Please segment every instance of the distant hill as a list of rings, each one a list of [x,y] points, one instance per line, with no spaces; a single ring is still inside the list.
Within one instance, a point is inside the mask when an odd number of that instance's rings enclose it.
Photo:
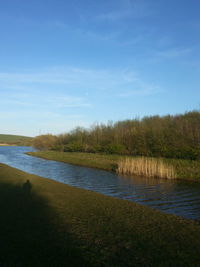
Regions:
[[[29,145],[31,144],[32,138],[30,137],[25,136],[13,135],[0,134],[0,144],[18,145]]]

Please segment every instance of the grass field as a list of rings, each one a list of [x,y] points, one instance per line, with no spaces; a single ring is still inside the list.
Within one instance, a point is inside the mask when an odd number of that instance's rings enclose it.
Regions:
[[[127,158],[126,156],[112,155],[104,154],[88,153],[68,152],[46,151],[39,151],[37,152],[31,152],[26,154],[52,160],[60,161],[68,163],[102,169],[110,171],[117,171],[118,163],[125,158]],[[177,179],[181,179],[200,182],[200,161],[185,160],[173,159],[163,159],[164,163],[173,167],[175,171]],[[129,157],[130,159],[133,158],[134,160],[134,157]]]
[[[0,231],[0,242],[1,246],[0,255],[0,266],[19,266],[124,266],[198,266],[200,259],[199,249],[200,245],[200,225],[195,222],[183,219],[173,215],[168,215],[144,206],[106,196],[93,192],[76,188],[47,179],[25,173],[16,169],[0,164],[0,206],[1,210]]]
[[[22,145],[29,144],[32,139],[31,137],[23,136],[14,135],[10,135],[0,134],[0,144],[9,144]]]

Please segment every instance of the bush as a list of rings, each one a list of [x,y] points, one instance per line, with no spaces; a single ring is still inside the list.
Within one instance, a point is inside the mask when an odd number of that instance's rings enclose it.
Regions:
[[[47,135],[42,135],[38,136],[33,139],[33,147],[37,148],[35,149],[44,150],[48,150],[55,146],[57,142],[57,137],[51,134],[45,134]]]
[[[77,142],[73,142],[66,145],[64,145],[64,152],[85,152],[85,146],[82,144]]]
[[[121,144],[110,144],[106,146],[105,145],[104,151],[109,154],[125,154],[126,152],[126,151],[125,147]]]
[[[196,160],[200,158],[200,151],[198,149],[194,149],[189,147],[184,147],[180,148],[170,148],[166,151],[163,154],[164,157],[169,158],[183,159],[192,160]]]
[[[58,151],[63,152],[64,150],[64,145],[55,145],[51,147],[50,150],[54,151]]]

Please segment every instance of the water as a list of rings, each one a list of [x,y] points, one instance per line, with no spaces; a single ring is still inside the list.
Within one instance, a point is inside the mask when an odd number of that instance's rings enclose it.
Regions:
[[[27,147],[2,147],[0,149],[0,162],[30,173],[38,175],[58,181],[70,185],[95,191],[106,195],[144,204],[163,211],[167,213],[171,213],[191,219],[200,220],[200,183],[196,183],[165,180],[166,179],[153,179],[138,177],[128,177],[120,176],[114,173],[84,167],[76,166],[59,162],[46,160],[26,155],[25,152],[34,151],[33,148]]]

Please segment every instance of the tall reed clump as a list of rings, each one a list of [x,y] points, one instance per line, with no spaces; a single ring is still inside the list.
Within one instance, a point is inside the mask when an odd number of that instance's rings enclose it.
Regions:
[[[117,172],[121,174],[135,175],[142,176],[152,177],[165,178],[175,179],[176,177],[176,173],[173,167],[173,166],[170,165],[166,163],[161,159],[142,157],[138,157],[134,158],[125,158],[120,160],[118,164],[118,167]]]

